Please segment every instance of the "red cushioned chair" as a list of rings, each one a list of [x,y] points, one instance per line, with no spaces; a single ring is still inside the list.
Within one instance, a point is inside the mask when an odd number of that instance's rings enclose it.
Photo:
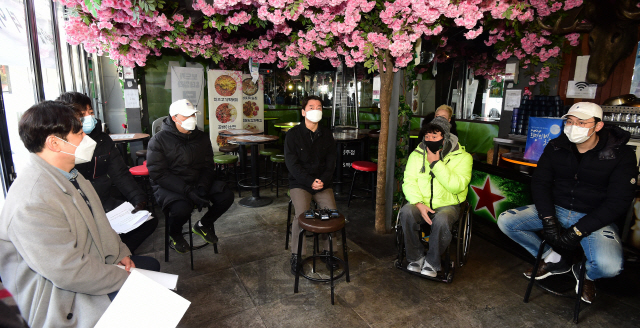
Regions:
[[[352,163],[351,167],[355,170],[350,190],[348,200],[348,207],[350,206],[350,202],[353,195],[353,191],[357,175],[360,172],[368,173],[371,174],[371,185],[370,189],[363,189],[370,192],[374,210],[375,210],[375,194],[376,180],[377,164],[372,162],[366,161],[356,161]]]

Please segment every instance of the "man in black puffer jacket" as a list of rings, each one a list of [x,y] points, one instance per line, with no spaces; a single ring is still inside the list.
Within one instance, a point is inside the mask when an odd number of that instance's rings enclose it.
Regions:
[[[147,155],[147,165],[156,199],[165,212],[169,211],[170,236],[172,244],[177,252],[182,253],[189,251],[189,246],[182,234],[182,227],[188,220],[195,205],[200,212],[204,208],[209,208],[202,218],[191,229],[209,243],[217,243],[218,239],[213,229],[214,222],[233,204],[234,196],[232,192],[225,187],[225,183],[221,181],[215,181],[215,167],[213,159],[213,150],[209,135],[197,129],[195,116],[198,112],[188,100],[183,99],[170,104],[170,116],[164,120],[161,131],[156,134],[149,142]]]
[[[111,193],[112,185],[115,185],[126,200],[135,206],[133,213],[146,208],[147,196],[134,179],[110,136],[102,131],[102,127],[99,120],[95,119],[90,97],[77,92],[65,92],[57,100],[71,104],[76,110],[76,114],[83,125],[83,131],[97,143],[91,162],[77,164],[75,167],[93,186],[100,199],[105,212],[109,212],[122,204],[124,200],[114,198]],[[158,223],[158,218],[152,218],[135,229],[125,234],[120,234],[121,240],[125,243],[132,253],[139,247],[141,243],[155,231]]]
[[[587,258],[587,276],[581,297],[583,301],[591,303],[595,297],[595,284],[592,280],[616,276],[622,269],[623,260],[621,243],[616,223],[627,213],[634,195],[638,173],[635,153],[627,144],[631,134],[615,126],[604,126],[602,120],[602,109],[597,104],[582,102],[574,104],[566,115],[564,134],[550,141],[539,160],[532,181],[532,197],[535,204],[503,212],[499,217],[498,224],[501,230],[533,255],[537,255],[541,240],[534,232],[541,231],[543,238],[552,246],[547,246],[543,255],[544,261],[534,276],[539,280],[555,274],[565,273],[572,269],[577,280],[578,265],[571,266],[567,261],[567,252],[582,246]],[[524,276],[529,277],[534,273],[531,268]]]
[[[295,211],[295,215],[292,225],[292,236],[290,245],[292,253],[290,261],[292,273],[295,274],[297,266],[297,254],[299,229],[298,216],[310,208],[310,204],[312,197],[320,209],[336,209],[336,205],[332,187],[333,174],[336,163],[336,143],[333,137],[332,131],[328,128],[319,124],[322,117],[322,103],[320,98],[316,96],[308,96],[302,100],[302,116],[306,118],[303,123],[291,129],[287,133],[285,141],[285,163],[289,172],[290,195]],[[326,254],[329,247],[328,241],[324,245]]]

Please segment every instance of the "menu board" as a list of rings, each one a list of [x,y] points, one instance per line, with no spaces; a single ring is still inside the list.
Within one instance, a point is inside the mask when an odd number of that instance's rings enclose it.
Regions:
[[[244,74],[242,77],[242,103],[243,125],[243,129],[256,129],[264,132],[264,81],[263,76],[260,76],[256,82],[254,83],[250,74]]]
[[[243,119],[242,103],[243,98],[242,87],[242,78],[243,76],[241,71],[214,70],[208,70],[209,119],[210,129],[210,136],[214,151],[218,151],[220,147],[228,144],[227,137],[219,136],[218,132],[223,130],[238,129],[242,129]]]

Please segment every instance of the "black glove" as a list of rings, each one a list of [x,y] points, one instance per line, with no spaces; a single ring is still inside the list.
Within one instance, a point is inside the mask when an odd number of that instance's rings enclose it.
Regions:
[[[135,207],[131,212],[131,214],[134,214],[141,210],[143,210],[145,209],[147,204],[146,201],[141,201],[143,202],[138,203]]]
[[[543,238],[549,243],[551,244],[555,243],[560,236],[560,226],[557,219],[553,216],[545,218],[541,218],[543,227],[542,234]]]
[[[556,242],[555,246],[560,248],[564,250],[571,251],[578,247],[583,236],[578,236],[574,229],[574,226],[571,227],[564,231],[560,236]]]
[[[187,194],[190,200],[194,202],[194,203],[197,207],[199,212],[201,212],[203,208],[204,207],[208,207],[209,205],[209,200],[206,199],[199,196],[197,192],[193,190],[192,190]]]
[[[207,190],[204,186],[201,186],[197,187],[197,192],[198,196],[205,198],[208,194]]]

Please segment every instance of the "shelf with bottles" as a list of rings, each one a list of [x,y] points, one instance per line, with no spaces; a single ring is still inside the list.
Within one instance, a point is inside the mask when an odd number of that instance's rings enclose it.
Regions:
[[[513,109],[510,135],[526,135],[528,131],[528,122],[530,117],[560,117],[566,113],[566,109],[563,104],[563,100],[558,96],[545,96],[537,95],[533,97],[523,96],[519,107]]]

